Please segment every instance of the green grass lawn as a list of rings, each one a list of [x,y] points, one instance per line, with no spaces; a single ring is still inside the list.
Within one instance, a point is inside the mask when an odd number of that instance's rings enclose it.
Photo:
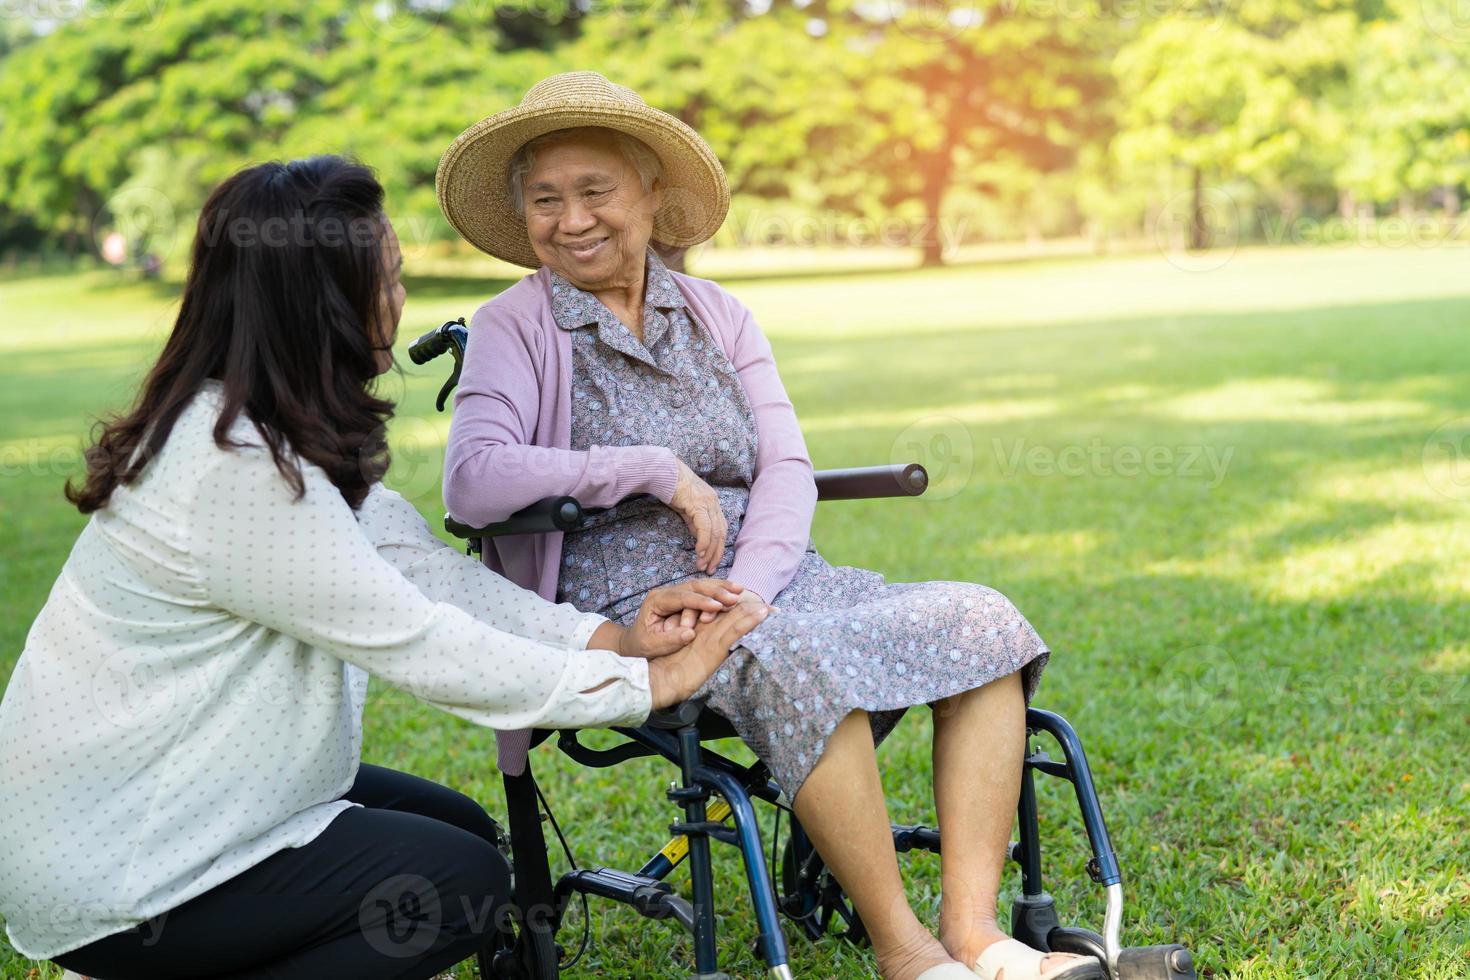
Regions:
[[[1126,879],[1125,943],[1185,942],[1207,977],[1467,977],[1470,966],[1470,461],[1450,454],[1470,436],[1470,252],[1408,249],[1243,251],[1217,270],[1186,272],[1156,256],[727,282],[768,329],[818,467],[924,460],[937,479],[929,499],[824,504],[812,533],[829,560],[877,568],[895,580],[964,578],[1008,593],[1055,650],[1036,703],[1067,715],[1085,739]],[[95,413],[122,406],[172,318],[171,290],[75,276],[0,283],[0,677],[8,672],[82,521],[59,494]],[[666,838],[668,766],[645,759],[611,771],[583,770],[542,747],[534,761],[578,859],[634,868]],[[368,709],[365,758],[460,787],[503,814],[491,734],[377,687]],[[691,944],[673,928],[594,901],[591,945],[576,976],[686,976]],[[442,370],[410,366],[387,386],[402,396],[393,482],[438,523],[438,470],[447,420],[431,408]],[[1046,871],[1065,920],[1101,928],[1102,896],[1082,872],[1087,851],[1074,804],[1058,783],[1041,790]],[[914,711],[879,755],[894,819],[932,824],[927,712]],[[722,966],[736,976],[761,973],[734,850],[719,849]],[[411,279],[402,339],[471,308],[505,283]],[[869,957],[832,940],[810,945],[789,928],[795,974],[820,978],[872,976]],[[905,856],[911,902],[932,922],[939,906],[937,858]],[[54,968],[21,960],[0,941],[0,975],[54,976]],[[562,939],[575,946],[583,922],[577,908]]]

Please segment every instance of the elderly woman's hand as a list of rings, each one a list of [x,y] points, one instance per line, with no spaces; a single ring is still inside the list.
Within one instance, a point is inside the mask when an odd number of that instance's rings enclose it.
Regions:
[[[674,654],[696,638],[695,621],[710,622],[718,614],[739,604],[744,598],[742,587],[730,581],[710,578],[689,580],[678,584],[653,589],[645,596],[635,620],[619,637],[618,652],[623,656],[650,659]]]
[[[679,464],[679,478],[669,506],[683,518],[696,540],[695,552],[700,570],[712,575],[718,567],[723,556],[728,528],[728,524],[715,491],[681,460]]]
[[[654,625],[654,628],[663,631],[675,631],[691,629],[697,625],[712,621],[719,611],[687,607],[670,614]],[[767,605],[762,596],[738,584],[724,580],[709,579],[691,581],[712,581],[739,591],[737,602],[742,604],[751,603],[758,605]]]
[[[718,615],[714,622],[700,627],[694,640],[672,655],[649,662],[649,679],[653,709],[658,710],[676,704],[688,698],[714,673],[727,657],[731,648],[765,619],[770,609],[763,604],[739,603],[732,609]]]

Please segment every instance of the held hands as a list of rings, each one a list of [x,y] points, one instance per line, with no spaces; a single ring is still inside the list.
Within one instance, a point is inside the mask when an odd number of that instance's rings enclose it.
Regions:
[[[718,612],[686,607],[668,615],[653,626],[655,630],[679,632],[692,629],[695,625],[711,622]],[[695,582],[713,582],[722,583],[738,591],[738,603],[743,604],[767,605],[762,597],[754,592],[735,583],[717,579],[690,580],[686,585],[691,585]]]
[[[746,599],[742,586],[726,580],[709,578],[689,580],[678,584],[654,589],[647,594],[634,621],[619,637],[617,652],[622,656],[652,659],[673,654],[695,639],[695,622],[711,622],[717,614],[736,605]]]
[[[696,540],[696,556],[699,570],[713,575],[723,557],[728,529],[728,524],[715,491],[680,459],[678,481],[669,506],[681,516]]]
[[[694,638],[675,653],[649,662],[648,673],[653,710],[659,710],[686,700],[715,672],[728,656],[731,648],[765,619],[770,609],[762,602],[739,602],[732,609],[718,614],[712,622],[701,627]]]

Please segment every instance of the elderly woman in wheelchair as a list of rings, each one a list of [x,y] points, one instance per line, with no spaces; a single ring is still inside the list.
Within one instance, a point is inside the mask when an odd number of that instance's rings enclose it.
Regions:
[[[1023,980],[1103,976],[1096,958],[1043,952],[1005,936],[996,921],[999,884],[1021,783],[1028,705],[1050,653],[1036,631],[1004,596],[981,585],[962,582],[887,583],[877,572],[828,564],[808,539],[816,491],[804,441],[764,336],[748,310],[715,283],[669,271],[649,243],[683,248],[705,240],[721,225],[729,200],[723,169],[695,131],[593,72],[550,77],[530,90],[520,105],[472,126],[446,151],[437,176],[440,201],[449,219],[472,244],[493,255],[537,270],[478,309],[471,321],[445,463],[445,501],[453,517],[470,525],[491,524],[547,496],[569,495],[598,512],[566,533],[493,537],[482,549],[487,564],[541,595],[627,624],[651,588],[714,575],[744,587],[738,601],[771,604],[773,611],[695,693],[754,750],[791,801],[796,818],[860,914],[885,978],[933,980],[969,976]],[[907,708],[934,708],[934,791],[943,848],[943,903],[937,940],[906,902],[874,751]],[[502,733],[501,764],[512,774],[525,765],[526,733]],[[702,626],[703,613],[671,615],[662,628]]]

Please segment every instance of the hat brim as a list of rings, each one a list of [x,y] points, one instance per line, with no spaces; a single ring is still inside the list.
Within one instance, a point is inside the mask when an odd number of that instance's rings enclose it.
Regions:
[[[527,234],[525,219],[513,209],[506,178],[511,157],[528,141],[551,131],[576,127],[601,126],[642,139],[659,157],[663,168],[663,201],[654,218],[652,238],[663,244],[685,248],[710,239],[721,226],[730,204],[727,180],[718,158],[697,132],[673,116],[651,107],[580,100],[563,104],[518,106],[485,118],[460,134],[443,155],[436,174],[436,192],[441,209],[453,227],[472,245],[493,256],[530,269],[541,266]]]

